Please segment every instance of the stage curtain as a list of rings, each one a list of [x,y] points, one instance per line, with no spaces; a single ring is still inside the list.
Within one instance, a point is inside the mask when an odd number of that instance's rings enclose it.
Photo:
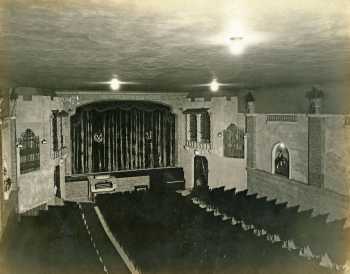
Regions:
[[[151,103],[139,102],[126,102],[114,102],[94,104],[79,108],[75,115],[71,117],[72,161],[72,170],[73,174],[103,172],[111,172],[121,170],[130,170],[150,168],[167,167],[175,165],[175,117],[167,107]]]

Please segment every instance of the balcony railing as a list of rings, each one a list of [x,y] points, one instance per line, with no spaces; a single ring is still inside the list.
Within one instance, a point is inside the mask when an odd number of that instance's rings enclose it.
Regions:
[[[269,114],[267,115],[266,116],[266,121],[269,122],[297,122],[297,115],[293,114]]]

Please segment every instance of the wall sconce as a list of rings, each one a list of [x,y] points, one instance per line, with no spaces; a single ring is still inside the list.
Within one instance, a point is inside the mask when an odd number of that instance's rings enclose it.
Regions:
[[[196,149],[195,148],[194,153],[195,156],[200,155],[199,151]]]
[[[221,130],[219,133],[218,131],[217,137],[221,138],[223,134]]]
[[[47,144],[47,141],[44,137],[41,141],[42,144]]]

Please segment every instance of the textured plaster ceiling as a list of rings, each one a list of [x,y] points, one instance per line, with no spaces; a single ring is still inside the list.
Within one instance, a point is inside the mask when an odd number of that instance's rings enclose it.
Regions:
[[[243,0],[200,0],[133,0],[44,0],[40,1],[26,0],[10,0],[2,3],[0,10],[1,25],[0,32],[0,57],[2,61],[0,77],[7,78],[12,86],[28,86],[46,88],[71,89],[97,89],[105,87],[90,83],[96,81],[108,81],[115,73],[123,81],[138,81],[143,85],[126,87],[130,90],[179,91],[190,90],[189,85],[209,82],[215,74],[221,82],[237,83],[246,86],[265,86],[297,84],[321,84],[326,81],[342,81],[350,77],[350,1],[346,0],[325,1],[319,0],[306,0],[302,1],[288,0],[283,1]],[[234,27],[240,25],[244,28],[243,37],[249,43],[242,55],[236,56],[231,54],[225,40],[234,34]]]

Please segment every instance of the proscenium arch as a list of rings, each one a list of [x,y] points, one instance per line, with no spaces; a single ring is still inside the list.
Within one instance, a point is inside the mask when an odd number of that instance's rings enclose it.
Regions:
[[[289,180],[291,177],[291,167],[290,152],[287,145],[283,142],[277,142],[273,147],[271,155],[271,170],[272,174],[276,174],[287,177]],[[277,173],[276,170],[276,162],[277,156],[276,154],[278,150],[282,150],[285,152],[281,155],[284,156],[283,154],[287,154],[287,158],[288,170],[288,174]]]
[[[172,113],[170,107],[158,103],[140,100],[105,100],[103,101],[97,101],[77,107],[75,114],[70,118],[72,157],[72,173],[111,172],[122,170],[130,170],[176,166],[176,115]]]
[[[172,112],[172,108],[171,106],[161,102],[158,102],[150,100],[110,100],[106,99],[108,100],[99,100],[85,103],[80,105],[76,107],[76,113],[83,110],[94,109],[98,108],[103,109],[101,108],[107,109],[105,108],[112,109],[116,107],[116,106],[121,107],[131,105],[135,107],[153,107],[162,108],[171,112]]]
[[[130,102],[135,102],[136,104],[141,103],[157,105],[162,106],[168,109],[172,113],[174,113],[174,106],[171,105],[162,101],[156,100],[147,100],[141,99],[143,100],[137,99],[124,99],[106,98],[108,99],[105,98],[101,99],[94,99],[81,102],[77,105],[73,106],[73,108],[71,111],[70,116],[74,116],[78,111],[88,106],[90,106],[96,104],[105,104],[103,103],[109,104],[107,103],[114,104],[118,104],[127,102],[132,103]]]

